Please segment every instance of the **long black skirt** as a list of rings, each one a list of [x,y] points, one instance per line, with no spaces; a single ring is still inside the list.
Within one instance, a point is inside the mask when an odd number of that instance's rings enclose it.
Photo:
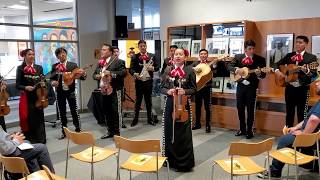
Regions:
[[[38,109],[35,105],[37,98],[36,93],[34,92],[29,92],[27,93],[28,105],[28,124],[29,130],[25,132],[23,132],[27,140],[31,142],[32,143],[41,143],[45,144],[46,142],[46,135],[44,117],[44,113],[43,109]]]
[[[173,107],[173,100],[172,96],[168,96],[165,102],[165,106],[163,116],[163,126],[164,130],[163,135],[163,153],[168,159],[170,167],[171,167],[179,171],[187,172],[192,170],[195,165],[193,149],[192,133],[191,126],[191,112],[190,101],[189,104],[189,120],[185,122],[181,122],[177,121],[175,122],[174,131],[173,130],[173,121],[172,117]]]

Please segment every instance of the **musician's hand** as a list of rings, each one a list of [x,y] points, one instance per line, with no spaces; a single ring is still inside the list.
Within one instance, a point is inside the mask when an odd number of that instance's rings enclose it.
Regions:
[[[276,70],[278,71],[275,71],[276,75],[277,75],[281,77],[285,77],[285,76],[280,70]]]
[[[22,133],[15,133],[11,135],[11,138],[14,139],[18,140],[21,145],[24,141],[25,137]]]
[[[167,92],[167,94],[172,96],[176,91],[176,89],[169,89]]]
[[[107,70],[106,70],[102,73],[107,76],[111,75],[111,72]]]
[[[81,76],[85,74],[85,71],[82,69],[78,69],[77,74],[80,74]]]
[[[96,74],[95,77],[95,79],[100,80],[101,79],[101,75],[100,74]]]
[[[141,78],[139,74],[140,73],[134,73],[133,75],[135,79],[136,79],[140,80]]]
[[[237,69],[236,69],[235,73],[241,76],[244,74],[244,70],[240,68],[239,68]]]
[[[177,88],[178,92],[178,95],[184,95],[185,94],[185,90],[182,88]]]
[[[147,71],[152,71],[153,73],[154,69],[154,66],[150,65],[147,69]]]
[[[259,76],[261,75],[261,70],[260,69],[256,69],[255,72],[256,75]]]
[[[32,86],[27,86],[26,85],[25,90],[30,92],[34,90],[34,87]]]
[[[201,68],[197,68],[195,67],[193,68],[196,73],[201,73],[202,69],[201,71]]]
[[[52,81],[51,84],[53,87],[57,87],[59,84],[59,82],[57,81]]]

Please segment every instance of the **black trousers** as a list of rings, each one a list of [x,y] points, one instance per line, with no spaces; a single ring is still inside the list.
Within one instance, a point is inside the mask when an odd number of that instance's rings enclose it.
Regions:
[[[308,107],[309,93],[309,86],[304,86],[296,87],[289,85],[285,88],[286,113],[286,125],[289,127],[293,127],[294,121],[295,112],[295,108],[297,108],[297,111],[298,123],[304,120],[305,117],[307,112]]]
[[[71,93],[66,91],[61,91],[57,93],[58,107],[60,119],[62,124],[62,128],[65,127],[67,127],[66,106],[66,101],[68,101],[68,102],[72,117],[74,126],[76,131],[80,131],[81,127],[79,120],[80,118],[78,113],[78,109],[77,104],[76,97],[74,92]],[[64,133],[63,129],[62,132]]]
[[[240,123],[240,128],[241,132],[248,132],[252,131],[253,124],[255,116],[256,93],[256,87],[254,86],[249,85],[245,85],[241,83],[238,83],[237,90],[236,94],[237,104],[238,115]],[[247,123],[245,120],[245,109],[247,109]]]
[[[201,126],[200,119],[201,119],[201,115],[202,101],[204,102],[204,105],[206,113],[206,126],[210,126],[211,116],[211,87],[207,86],[198,91],[195,95],[195,100],[196,112],[195,110],[196,116],[196,120],[195,125],[197,126]]]
[[[6,133],[7,131],[6,130],[6,126],[4,118],[4,116],[0,116],[0,124],[2,128]]]
[[[117,93],[115,90],[109,95],[103,95],[103,102],[104,116],[105,122],[107,126],[109,133],[109,134],[116,135],[120,135],[119,126],[119,116],[118,111],[119,113],[118,106],[118,100]]]
[[[144,97],[145,102],[146,106],[148,122],[152,120],[151,111],[152,113],[152,104],[151,97],[153,86],[153,80],[144,81],[136,80],[135,82],[136,94],[135,111],[135,115],[134,119],[138,119],[139,118],[139,114],[143,97]]]

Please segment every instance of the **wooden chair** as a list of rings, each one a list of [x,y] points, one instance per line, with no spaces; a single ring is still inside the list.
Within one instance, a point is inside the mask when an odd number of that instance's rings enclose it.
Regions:
[[[63,127],[64,131],[68,140],[67,142],[66,161],[65,174],[65,178],[67,178],[68,163],[69,155],[69,145],[70,139],[74,144],[81,145],[85,145],[90,146],[90,147],[80,152],[72,154],[70,154],[71,157],[75,159],[86,163],[90,163],[91,165],[91,180],[95,179],[94,178],[94,163],[96,163],[106,159],[110,157],[111,156],[116,154],[116,151],[114,150],[103,148],[96,146],[95,145],[95,140],[91,132],[73,132],[68,129],[69,128]]]
[[[152,172],[157,174],[157,180],[159,179],[159,169],[163,166],[164,162],[167,162],[167,176],[168,180],[169,180],[169,164],[167,160],[167,157],[163,157],[159,156],[160,148],[160,140],[131,140],[118,136],[114,136],[115,144],[118,149],[117,164],[118,168],[117,169],[117,180],[120,179],[120,168],[128,170],[130,173],[130,180],[132,179],[132,171],[145,172]],[[127,161],[120,165],[119,159],[120,157],[120,151],[121,149],[126,151],[132,153]],[[149,153],[151,152],[155,152],[156,156],[152,156],[143,154],[144,153]]]
[[[219,165],[223,170],[230,174],[231,174],[231,180],[233,179],[233,176],[238,176],[247,175],[249,180],[250,175],[253,174],[257,174],[265,171],[266,169],[258,165],[248,157],[251,156],[256,156],[266,152],[268,157],[268,169],[269,167],[269,152],[272,148],[273,142],[274,142],[274,138],[270,138],[261,142],[255,143],[235,142],[230,144],[229,153],[230,159],[216,160],[214,162],[212,169],[211,179],[213,180],[214,174],[214,169],[215,165]],[[233,156],[241,156],[243,157],[238,157],[236,158]],[[269,178],[270,180],[270,176],[269,174]]]
[[[270,152],[270,156],[273,158],[278,160],[286,164],[288,164],[288,169],[287,174],[289,177],[289,165],[295,165],[296,169],[295,175],[295,179],[298,179],[298,166],[301,165],[308,163],[317,159],[318,159],[318,163],[320,166],[319,153],[319,144],[318,140],[320,132],[316,132],[318,133],[306,134],[301,134],[296,136],[293,145],[292,144],[293,149],[291,148],[284,148]],[[316,142],[317,150],[317,156],[312,156],[301,153],[297,150],[297,148],[302,147],[309,147],[314,145]],[[319,169],[319,173],[320,175],[320,171]]]
[[[57,175],[53,174],[47,166],[43,165],[42,166],[42,167],[49,179],[50,180],[67,180],[65,178]]]
[[[0,159],[4,167],[8,172],[13,173],[18,173],[23,175],[23,178],[19,179],[21,180],[25,180],[35,178],[40,178],[43,180],[50,180],[47,176],[45,172],[46,171],[40,170],[35,172],[31,174],[30,173],[24,159],[20,157],[7,157],[1,156]]]

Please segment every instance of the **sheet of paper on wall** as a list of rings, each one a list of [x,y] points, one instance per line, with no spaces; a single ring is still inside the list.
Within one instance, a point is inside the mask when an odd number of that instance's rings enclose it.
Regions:
[[[33,146],[29,143],[23,143],[21,144],[17,147],[21,150],[25,150],[32,149],[35,147]]]

